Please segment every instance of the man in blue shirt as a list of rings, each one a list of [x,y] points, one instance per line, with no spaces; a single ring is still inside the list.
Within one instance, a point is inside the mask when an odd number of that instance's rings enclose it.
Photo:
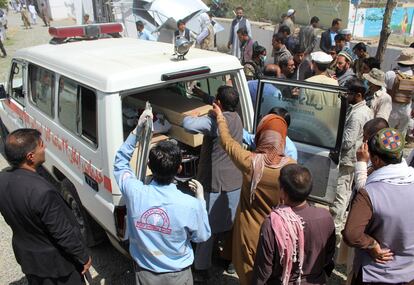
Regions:
[[[136,145],[141,138],[142,128],[147,119],[152,119],[152,112],[146,109],[139,118],[137,128],[128,137],[115,156],[114,174],[119,188],[125,199],[127,210],[127,225],[129,237],[129,251],[135,262],[135,268],[137,284],[193,284],[190,266],[192,265],[194,258],[191,242],[199,243],[208,240],[211,234],[204,198],[203,188],[197,180],[190,180],[189,186],[195,193],[196,198],[182,192],[172,183],[175,175],[181,171],[181,150],[174,142],[164,141],[160,142],[150,150],[148,165],[153,174],[153,180],[149,185],[145,185],[137,179],[130,167],[130,161]]]
[[[292,140],[287,136],[286,135],[285,154],[287,156],[288,156],[297,161],[298,157],[297,149]],[[285,119],[286,122],[289,128],[290,122],[290,115],[286,109],[277,107],[275,107],[270,110],[268,114],[274,114],[280,116]],[[250,149],[255,149],[255,135],[248,132],[244,129],[243,130],[243,142],[248,145]]]
[[[144,24],[142,21],[138,21],[136,22],[136,26],[138,33],[138,38],[142,40],[156,41],[157,39],[151,33],[144,29]]]

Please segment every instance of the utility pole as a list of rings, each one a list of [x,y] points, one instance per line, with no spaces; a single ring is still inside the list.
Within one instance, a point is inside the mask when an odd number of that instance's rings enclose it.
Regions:
[[[391,32],[390,25],[392,14],[393,11],[396,6],[397,2],[397,0],[387,0],[386,6],[383,18],[382,30],[381,31],[376,55],[376,59],[382,62],[383,60],[387,45],[389,36],[390,36]]]

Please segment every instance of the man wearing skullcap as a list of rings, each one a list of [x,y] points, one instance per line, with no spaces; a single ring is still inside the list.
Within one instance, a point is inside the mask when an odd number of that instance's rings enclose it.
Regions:
[[[377,132],[368,142],[368,148],[370,157],[374,170],[369,176],[364,189],[359,190],[353,202],[343,234],[344,240],[348,245],[356,248],[354,262],[354,276],[351,284],[411,284],[414,280],[414,220],[406,216],[412,211],[414,196],[414,168],[410,167],[403,158],[404,140],[400,132],[391,128],[386,128]]]
[[[351,67],[352,65],[352,57],[347,52],[341,51],[338,55],[336,59],[336,75],[338,82],[339,86],[345,86],[347,82],[355,76],[355,75]]]
[[[352,33],[350,29],[343,29],[339,31],[339,34],[346,36],[345,37],[346,44],[345,44],[348,49],[352,48],[351,47],[350,41],[352,40]]]
[[[290,31],[291,34],[293,35],[295,31],[294,16],[296,11],[293,9],[289,9],[287,12],[286,17],[283,22],[282,25],[289,27]]]
[[[321,51],[311,53],[312,69],[315,75],[305,80],[305,81],[317,83],[327,84],[331,85],[338,86],[338,81],[330,76],[327,71],[328,67],[332,60],[332,56]],[[340,100],[336,94],[329,92],[311,89],[306,89],[303,96],[306,96],[306,104],[308,105],[322,107],[340,107]]]

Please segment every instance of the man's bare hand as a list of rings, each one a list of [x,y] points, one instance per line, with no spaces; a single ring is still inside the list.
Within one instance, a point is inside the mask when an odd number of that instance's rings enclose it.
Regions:
[[[83,265],[83,270],[81,274],[83,275],[89,270],[90,266],[91,268],[92,260],[90,256],[86,264]]]
[[[216,117],[217,117],[222,115],[222,111],[220,107],[215,103],[213,103],[213,109],[211,110],[211,114],[215,116]]]
[[[379,263],[384,264],[388,262],[393,260],[393,254],[390,249],[383,249],[381,248],[379,243],[377,241],[375,245],[373,248],[369,249],[369,253],[374,260],[375,262]]]
[[[356,153],[357,159],[357,161],[362,161],[368,163],[368,162],[370,158],[368,149],[368,145],[365,141],[358,149]]]

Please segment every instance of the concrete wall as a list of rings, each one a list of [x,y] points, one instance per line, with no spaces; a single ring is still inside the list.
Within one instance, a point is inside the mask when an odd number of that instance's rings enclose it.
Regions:
[[[75,18],[75,10],[76,12],[75,5],[75,1],[73,0],[49,0],[49,9],[52,19],[57,20],[68,18]]]
[[[267,63],[272,63],[273,59],[271,56],[271,52],[272,48],[271,41],[274,29],[274,26],[266,23],[256,22],[251,22],[252,28],[253,39],[263,46],[267,49]],[[217,45],[219,50],[224,51],[228,49],[226,48],[228,41],[231,22],[231,19],[217,18],[215,20],[219,22],[224,27],[224,31],[217,34]],[[400,55],[401,48],[398,47],[388,46],[383,62],[381,66],[384,71],[388,71],[389,70],[396,66],[395,59]],[[368,51],[371,56],[375,56],[377,48],[376,44],[368,47]],[[319,50],[319,42],[317,45],[317,50]],[[351,44],[355,44],[358,42],[354,42]]]
[[[82,23],[82,16],[85,14],[89,14],[92,21],[94,20],[94,14],[92,0],[48,0],[49,9],[52,19],[57,20],[69,18],[75,18],[78,25]]]

